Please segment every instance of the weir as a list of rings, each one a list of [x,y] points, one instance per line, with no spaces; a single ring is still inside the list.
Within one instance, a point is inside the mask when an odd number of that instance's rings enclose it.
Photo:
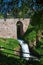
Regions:
[[[35,56],[30,54],[30,52],[29,47],[27,43],[20,39],[18,39],[20,46],[21,44],[22,51],[23,53],[22,54],[24,59],[26,60],[30,60],[30,59],[34,61],[41,61],[38,59],[39,58]]]

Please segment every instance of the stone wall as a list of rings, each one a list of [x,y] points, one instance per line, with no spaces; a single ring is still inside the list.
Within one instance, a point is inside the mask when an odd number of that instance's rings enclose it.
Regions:
[[[16,25],[18,21],[21,21],[23,25],[23,33],[24,31],[23,35],[25,33],[27,29],[30,22],[30,19],[27,18],[27,19],[20,18],[22,19],[16,18],[15,19],[13,18],[11,19],[6,19],[6,22],[4,19],[0,19],[0,37],[9,38],[16,38],[17,40],[17,25]]]

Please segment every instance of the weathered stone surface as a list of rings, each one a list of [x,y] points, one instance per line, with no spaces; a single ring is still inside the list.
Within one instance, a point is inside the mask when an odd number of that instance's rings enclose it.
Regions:
[[[24,31],[23,36],[26,31],[30,22],[30,19],[27,18],[27,19],[20,18],[22,19],[16,18],[15,19],[13,18],[11,19],[6,19],[6,22],[4,19],[0,19],[0,37],[7,38],[13,38],[17,39],[17,25],[16,25],[18,21],[22,22],[23,26],[23,33]]]

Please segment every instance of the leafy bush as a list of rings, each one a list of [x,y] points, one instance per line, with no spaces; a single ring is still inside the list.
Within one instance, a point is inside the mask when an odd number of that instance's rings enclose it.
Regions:
[[[36,31],[35,33],[34,28],[28,28],[28,29],[24,36],[24,39],[29,42],[30,41],[36,40]]]

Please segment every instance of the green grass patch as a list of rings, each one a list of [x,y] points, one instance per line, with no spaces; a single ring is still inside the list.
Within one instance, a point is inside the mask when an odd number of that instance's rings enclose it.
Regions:
[[[2,48],[1,51],[4,52],[6,53],[4,54],[11,53],[12,54],[13,53],[14,55],[14,51],[11,51],[13,50],[20,47],[19,44],[20,43],[16,40],[11,38],[5,38],[7,39],[3,38],[0,38],[0,47],[2,47],[7,48],[5,49]],[[11,50],[7,50],[10,49],[11,49]]]

